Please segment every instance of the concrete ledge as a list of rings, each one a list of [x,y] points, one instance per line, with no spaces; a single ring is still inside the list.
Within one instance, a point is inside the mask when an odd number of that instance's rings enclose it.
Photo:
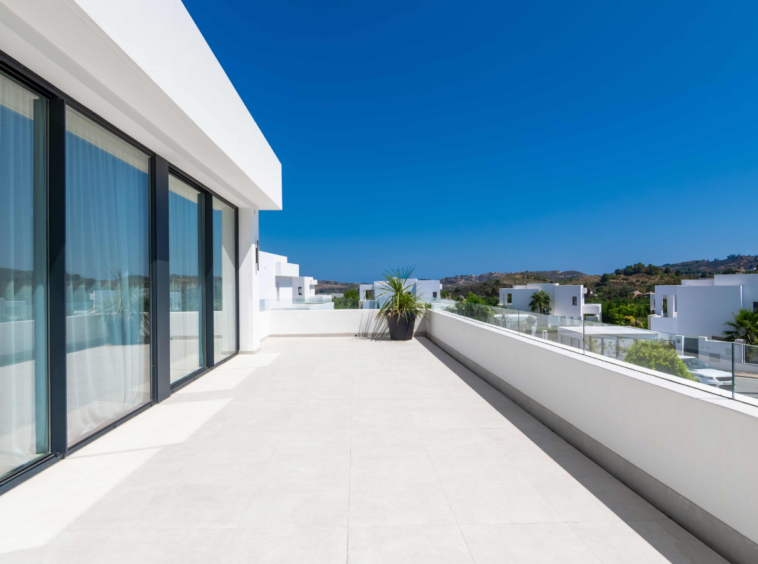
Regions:
[[[377,310],[360,309],[352,310],[275,310],[268,312],[268,335],[279,337],[322,337],[326,336],[345,337],[351,337],[358,336],[379,339],[388,338],[388,331],[386,321],[376,319]],[[426,319],[422,318],[415,326],[414,335],[425,335],[427,330]]]
[[[739,564],[758,563],[758,544],[693,501],[633,463],[519,389],[475,360],[460,351],[454,344],[456,335],[461,335],[475,329],[476,325],[451,315],[434,313],[428,324],[427,338],[466,367],[513,400],[549,428],[671,518],[729,560]],[[743,514],[748,520],[746,527],[755,526],[755,516],[758,512],[747,500],[742,499]],[[461,325],[454,332],[436,327],[437,315],[442,315]],[[500,332],[495,338],[522,342],[518,343],[519,347],[545,348],[550,345],[534,344]],[[724,480],[740,479],[740,468],[734,475],[701,469],[701,473]],[[674,452],[648,452],[646,457],[677,456]],[[715,440],[729,440],[722,436],[729,433],[730,429],[717,429]],[[750,442],[755,440],[755,435],[736,432],[736,436]],[[644,416],[645,408],[660,408],[660,403],[652,406],[639,406],[640,416]],[[539,378],[540,367],[534,367],[528,377]],[[712,424],[718,427],[726,422],[714,415]],[[609,364],[606,369],[617,373],[625,370]],[[577,374],[578,381],[586,385],[592,385],[581,374]],[[743,480],[739,488],[750,489],[750,480]],[[508,354],[507,347],[500,347],[500,357]],[[709,407],[719,408],[725,404],[709,402]],[[736,406],[736,411],[743,412],[753,408]],[[651,440],[648,450],[657,448],[655,442]],[[674,416],[674,422],[686,427],[687,421],[676,421]],[[714,461],[714,467],[720,466],[724,461]],[[682,480],[689,478],[684,468]],[[633,427],[635,422],[631,419],[626,425]],[[608,397],[609,404],[619,398]],[[719,488],[717,483],[711,483],[710,488]],[[482,326],[481,331],[495,332]],[[723,402],[720,398],[714,396],[715,402]],[[598,362],[587,359],[588,365]],[[676,460],[677,464],[687,463],[683,460]],[[667,383],[664,387],[669,388],[674,384]],[[747,441],[742,447],[749,448]]]

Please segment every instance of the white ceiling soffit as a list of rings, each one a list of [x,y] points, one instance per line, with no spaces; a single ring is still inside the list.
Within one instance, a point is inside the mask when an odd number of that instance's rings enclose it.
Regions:
[[[0,0],[0,49],[85,106],[238,206],[266,209],[282,209],[281,166],[279,161],[180,0]]]

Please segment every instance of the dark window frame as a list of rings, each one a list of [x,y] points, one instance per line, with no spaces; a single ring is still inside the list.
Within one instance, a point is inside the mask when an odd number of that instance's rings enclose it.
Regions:
[[[0,70],[27,88],[48,100],[48,134],[47,285],[47,328],[50,453],[22,467],[0,480],[0,495],[169,397],[172,393],[239,354],[240,342],[239,257],[239,208],[132,137],[10,56],[0,50]],[[69,106],[91,121],[147,155],[150,159],[149,178],[150,272],[151,370],[151,398],[149,402],[74,445],[67,445],[65,274],[66,232],[66,143],[65,111]],[[218,362],[206,354],[205,367],[171,386],[170,381],[169,287],[168,256],[168,174],[173,174],[200,190],[205,196],[212,215],[212,198],[216,198],[234,209],[235,247],[236,353]],[[205,255],[212,254],[212,245],[206,245]],[[207,323],[213,324],[212,314]],[[213,339],[206,339],[212,346]]]

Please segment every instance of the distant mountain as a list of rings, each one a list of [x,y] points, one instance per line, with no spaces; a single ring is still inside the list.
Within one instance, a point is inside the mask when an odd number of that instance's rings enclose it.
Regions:
[[[332,280],[319,280],[316,286],[316,294],[326,294],[343,293],[347,290],[353,288],[357,290],[358,288],[358,283],[344,282],[340,282]]]
[[[504,284],[521,284],[543,282],[541,283],[557,282],[587,276],[583,273],[578,271],[554,271],[535,271],[513,272],[508,273],[504,272],[491,272],[479,275],[461,275],[443,278],[440,283],[446,288],[465,287],[495,280],[499,280]]]
[[[710,274],[720,273],[730,269],[738,270],[742,269],[747,270],[758,268],[758,255],[730,255],[724,259],[715,258],[711,260],[707,259],[686,261],[682,262],[662,265],[662,267],[668,267],[673,270],[680,270],[684,272],[700,273],[704,272]]]

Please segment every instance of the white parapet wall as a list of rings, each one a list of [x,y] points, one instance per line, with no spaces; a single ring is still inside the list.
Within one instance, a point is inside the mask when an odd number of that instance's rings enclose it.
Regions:
[[[444,312],[432,311],[425,320],[426,335],[429,339],[519,403],[552,429],[730,560],[739,563],[758,562],[758,488],[753,487],[758,470],[758,408],[647,373],[589,357],[565,348],[551,345]]]
[[[273,310],[265,313],[267,318],[261,322],[262,327],[268,326],[268,336],[369,336],[384,339],[387,335],[386,324],[376,319],[377,310],[357,309],[343,309],[341,310]],[[424,334],[426,330],[426,320],[422,320],[416,323],[414,335]]]

